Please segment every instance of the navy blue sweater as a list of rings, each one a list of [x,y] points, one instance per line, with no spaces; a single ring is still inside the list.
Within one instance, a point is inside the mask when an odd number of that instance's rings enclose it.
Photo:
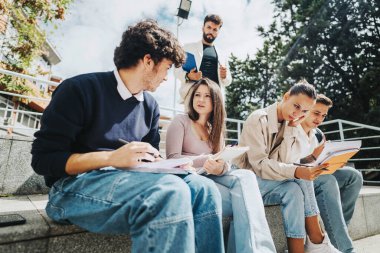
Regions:
[[[59,179],[66,176],[65,167],[67,161],[72,153],[83,153],[106,150],[113,150],[119,148],[122,144],[118,142],[119,138],[129,141],[140,141],[147,142],[158,149],[160,139],[158,130],[159,112],[158,104],[150,94],[144,92],[144,101],[140,102],[133,96],[126,100],[122,99],[117,90],[117,82],[113,72],[106,72],[102,73],[93,73],[77,76],[66,80],[59,85],[53,94],[52,100],[44,112],[41,121],[41,129],[35,133],[35,139],[32,146],[32,167],[37,173],[45,176],[45,182],[49,187]]]

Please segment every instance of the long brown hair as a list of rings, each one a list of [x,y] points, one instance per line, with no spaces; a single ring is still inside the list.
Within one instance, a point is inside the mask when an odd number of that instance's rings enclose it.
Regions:
[[[208,120],[208,130],[209,134],[208,143],[212,149],[212,153],[218,153],[221,149],[223,138],[225,131],[225,122],[226,114],[222,95],[220,87],[213,81],[207,78],[203,78],[193,84],[192,88],[189,91],[190,98],[188,104],[188,115],[191,120],[195,121],[199,119],[199,114],[195,110],[193,106],[193,100],[196,92],[200,85],[205,85],[209,87],[212,103],[213,109]]]

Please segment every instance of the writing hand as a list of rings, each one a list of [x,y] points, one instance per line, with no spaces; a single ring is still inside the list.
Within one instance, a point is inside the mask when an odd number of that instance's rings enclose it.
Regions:
[[[135,166],[141,164],[143,160],[153,162],[159,157],[159,153],[157,149],[156,149],[148,143],[142,142],[132,142],[122,146],[118,149],[111,151],[111,154],[109,158],[109,164],[114,167],[119,168],[125,168]]]

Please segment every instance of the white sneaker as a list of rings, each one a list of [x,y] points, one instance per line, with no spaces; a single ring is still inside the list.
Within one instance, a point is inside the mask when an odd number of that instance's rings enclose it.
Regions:
[[[306,236],[305,253],[342,253],[332,245],[328,237],[327,233],[325,233],[325,236],[323,241],[319,244],[315,244],[311,242],[308,236]]]

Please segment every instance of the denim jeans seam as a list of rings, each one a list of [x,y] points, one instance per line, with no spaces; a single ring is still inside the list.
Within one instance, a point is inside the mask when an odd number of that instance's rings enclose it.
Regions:
[[[96,198],[95,198],[92,196],[87,195],[78,193],[79,192],[64,191],[60,193],[69,196],[83,198],[85,199],[94,201],[99,202],[103,204],[113,205],[118,206],[116,205],[120,205],[123,203],[117,203],[110,201],[102,199]]]
[[[241,189],[241,195],[243,199],[244,207],[248,214],[248,208],[246,204],[247,202],[246,195],[243,190],[242,187],[240,187]],[[248,219],[249,231],[251,233],[250,238],[255,237],[255,233],[252,234],[253,229],[252,220],[250,219]],[[242,185],[239,178],[235,176],[236,180],[233,181],[235,181],[234,184],[239,184],[241,186],[243,186]],[[252,241],[250,241],[251,245],[250,245],[252,248]],[[258,187],[257,185],[257,189],[259,189]],[[256,242],[256,237],[255,240]]]
[[[217,215],[217,216],[221,215],[221,212],[213,211],[209,212],[203,213],[202,214],[194,215],[194,221],[197,220],[208,217]]]
[[[284,231],[287,237],[290,237],[288,231],[288,229],[287,222],[285,222],[285,218],[284,214],[283,209],[284,204],[281,202],[280,201],[281,209],[281,213],[283,221]],[[272,193],[275,197],[276,195],[280,197],[281,197],[280,194],[276,193]]]
[[[284,222],[283,223],[286,237],[295,238],[303,238],[307,235],[306,234],[300,235],[296,234],[292,234],[288,232],[288,228],[289,229],[287,225],[287,221],[286,223],[285,220],[284,214],[282,208],[281,209],[281,214]],[[274,195],[280,196],[280,194],[276,193],[270,193]],[[285,205],[282,203],[279,204],[283,207]]]
[[[119,177],[118,179],[114,181],[109,192],[107,196],[106,201],[112,202],[114,192],[117,186],[118,184],[119,186],[120,180],[121,182],[124,178],[123,177]]]
[[[308,217],[317,215],[320,213],[315,195],[313,182],[306,182],[302,180],[298,179],[294,181],[304,182],[305,187],[301,187],[301,185],[300,184],[301,189],[305,189],[307,196],[306,196],[304,192],[304,199],[308,198],[307,202],[305,199],[305,203],[305,204],[309,204],[307,208],[305,206],[305,217]],[[312,188],[308,187],[311,186],[308,184],[311,184]],[[310,201],[313,199],[314,199],[314,201]]]
[[[194,217],[191,215],[176,215],[178,216],[167,217],[152,221],[148,226],[148,227],[157,229],[160,228],[164,227],[171,224],[178,223],[179,223],[183,221],[190,220]]]
[[[53,209],[58,210],[60,220],[61,218],[62,220],[65,216],[65,209],[63,208],[50,203],[48,203],[49,208]]]
[[[312,211],[306,212],[305,213],[305,217],[310,217],[315,216],[319,214],[319,211],[313,210]]]
[[[232,189],[234,185],[236,182],[236,180],[238,177],[234,175],[227,174],[223,176],[231,177],[235,180],[231,180],[231,182],[227,187],[228,189]]]
[[[329,215],[329,212],[325,212],[325,219],[327,219],[327,224],[324,224],[324,226],[329,228],[330,231],[334,230],[333,229],[331,225],[330,225],[331,223]],[[334,233],[333,233],[329,235],[329,239],[333,239],[336,243],[338,243],[334,235]],[[324,207],[328,206],[326,204],[325,197],[322,198],[323,206]],[[338,245],[338,248],[340,248],[340,245]],[[325,209],[327,210],[326,207]]]
[[[63,188],[64,183],[70,179],[71,179],[70,175],[69,177],[66,177],[59,180],[55,183],[53,184],[52,188],[54,188],[57,190],[55,191],[64,192],[63,190],[64,186]]]
[[[305,238],[306,236],[306,234],[302,235],[294,234],[286,234],[286,237],[291,238],[298,238],[296,239],[301,238]]]

